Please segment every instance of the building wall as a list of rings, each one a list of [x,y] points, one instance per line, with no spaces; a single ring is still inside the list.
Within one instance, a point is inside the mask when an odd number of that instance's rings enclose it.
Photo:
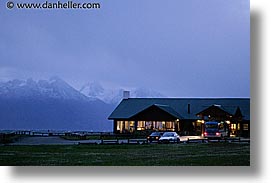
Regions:
[[[113,132],[116,133],[134,133],[138,131],[149,131],[147,132],[156,131],[174,131],[178,132],[178,134],[182,136],[187,135],[195,135],[199,136],[203,134],[204,130],[204,121],[202,120],[196,120],[188,119],[190,120],[170,121],[138,121],[128,120],[130,121],[122,120],[114,120]],[[250,122],[249,120],[245,120],[238,123],[236,122],[230,122],[230,135],[233,135],[241,137],[250,137]]]
[[[171,121],[146,121],[122,120],[114,120],[114,133],[133,133],[136,131],[178,131],[179,125],[178,126],[179,122],[177,120]]]

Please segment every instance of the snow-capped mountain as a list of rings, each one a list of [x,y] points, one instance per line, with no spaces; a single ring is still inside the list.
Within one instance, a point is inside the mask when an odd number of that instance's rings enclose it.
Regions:
[[[84,85],[79,91],[77,90],[61,79],[57,77],[54,77],[48,80],[40,80],[36,81],[32,79],[22,80],[17,79],[0,83],[0,129],[55,129],[82,130],[105,131],[112,131],[112,123],[107,119],[118,103],[123,97],[123,91],[127,90],[131,92],[130,97],[164,97],[159,93],[151,90],[139,88],[115,88],[109,89],[95,82]]]
[[[57,77],[53,77],[48,80],[41,80],[35,81],[32,79],[23,80],[19,80],[17,79],[5,82],[0,83],[0,96],[8,98],[27,97],[39,97],[67,99],[82,100],[87,100],[87,97],[72,87],[64,81],[61,79]]]
[[[81,87],[79,91],[83,94],[88,97],[92,100],[99,99],[109,104],[116,104],[120,102],[123,97],[123,91],[130,91],[130,97],[135,98],[144,98],[151,97],[155,98],[164,97],[162,94],[153,90],[144,88],[125,88],[127,87],[111,88],[103,87],[100,83],[96,82],[90,82]]]
[[[0,129],[43,129],[82,130],[105,131],[111,131],[112,127],[112,123],[107,119],[109,115],[115,107],[114,105],[107,104],[100,100],[91,100],[87,97],[61,79],[56,77],[54,77],[48,80],[41,80],[35,81],[31,79],[25,80],[13,80],[0,83]]]
[[[153,90],[144,88],[129,88],[123,87],[113,88],[103,87],[100,83],[96,82],[91,82],[86,84],[81,87],[79,91],[71,86],[63,80],[57,77],[53,77],[48,80],[42,80],[34,81],[33,79],[21,80],[17,79],[8,81],[0,83],[0,97],[10,98],[31,97],[52,98],[82,100],[89,100],[91,101],[100,100],[108,104],[118,104],[123,97],[123,91],[130,91],[130,97],[136,98],[157,97],[165,97],[162,94]]]

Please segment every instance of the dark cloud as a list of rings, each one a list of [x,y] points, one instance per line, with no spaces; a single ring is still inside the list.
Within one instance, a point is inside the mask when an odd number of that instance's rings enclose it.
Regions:
[[[168,96],[187,97],[249,97],[250,93],[249,79],[250,61],[249,45],[250,45],[249,1],[226,1],[212,0],[206,1],[202,0],[188,1],[119,1],[102,1],[100,10],[11,10],[5,9],[5,2],[1,2],[0,19],[1,25],[0,34],[1,38],[0,49],[0,74],[1,78],[16,77],[16,72],[19,77],[49,77],[53,75],[57,75],[75,85],[79,85],[90,80],[132,87],[145,87],[154,89]]]

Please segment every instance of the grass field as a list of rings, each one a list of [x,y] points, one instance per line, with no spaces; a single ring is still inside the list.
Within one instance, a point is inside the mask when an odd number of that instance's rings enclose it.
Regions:
[[[72,166],[250,166],[250,144],[218,143],[209,143],[207,144],[157,144],[135,145],[54,145],[24,146],[0,146],[0,165],[13,166]]]

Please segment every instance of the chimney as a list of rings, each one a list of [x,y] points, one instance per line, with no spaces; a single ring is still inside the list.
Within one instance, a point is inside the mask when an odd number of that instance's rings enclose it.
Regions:
[[[190,113],[190,104],[188,104],[188,108],[187,111],[189,115]]]
[[[129,99],[130,97],[130,91],[123,91],[123,99]]]

